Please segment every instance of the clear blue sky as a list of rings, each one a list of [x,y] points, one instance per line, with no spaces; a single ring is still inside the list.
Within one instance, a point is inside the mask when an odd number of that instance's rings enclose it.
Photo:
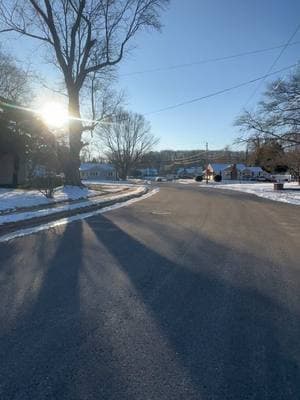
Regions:
[[[127,76],[127,73],[177,64],[200,61],[204,59],[218,57],[284,44],[300,22],[300,0],[178,0],[171,0],[169,8],[163,15],[163,29],[161,33],[152,32],[139,34],[135,42],[136,47],[120,66],[120,71],[119,85],[126,90],[128,107],[134,111],[145,114],[170,105],[204,95],[254,78],[265,74],[281,49],[274,50],[261,54],[173,70]],[[206,140],[213,149],[231,145],[238,132],[232,123],[252,93],[256,83],[232,92],[173,110],[147,116],[151,122],[153,133],[161,139],[158,148],[189,149],[204,148]],[[300,43],[287,49],[273,70],[279,69],[294,63],[300,60]],[[247,106],[254,106],[263,90],[263,86]],[[12,44],[17,48],[21,57],[25,47],[19,41]],[[50,70],[44,65],[42,73],[51,76]],[[300,31],[293,40],[300,40]]]
[[[164,27],[161,34],[141,35],[138,39],[138,47],[120,68],[120,74],[176,64],[186,63],[284,44],[300,22],[300,2],[296,0],[185,0],[173,0],[163,18]],[[281,49],[277,49],[262,54],[168,71],[120,77],[121,84],[127,91],[130,107],[138,112],[145,113],[176,103],[204,95],[265,74]],[[253,91],[255,83],[247,87],[197,103],[154,115],[149,115],[154,133],[161,137],[159,148],[169,148],[186,149],[203,147],[206,140],[212,148],[219,148],[232,143],[237,134],[237,130],[233,125],[233,121],[242,108]],[[290,65],[300,60],[300,44],[286,50],[274,70]],[[249,105],[254,104],[259,97],[260,89]],[[300,31],[294,40],[300,40]]]

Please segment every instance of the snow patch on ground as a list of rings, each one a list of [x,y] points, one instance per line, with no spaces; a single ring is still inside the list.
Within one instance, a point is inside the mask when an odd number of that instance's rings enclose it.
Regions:
[[[195,184],[200,182],[197,182],[193,179],[179,179],[175,182],[177,182],[181,184]]]
[[[91,212],[85,213],[80,214],[66,218],[64,218],[48,223],[44,224],[31,228],[27,228],[23,229],[4,235],[0,237],[0,242],[6,242],[13,239],[29,235],[53,228],[62,225],[68,224],[68,223],[80,220],[94,216],[123,207],[128,206],[137,202],[145,199],[150,197],[159,192],[159,188],[155,188],[142,196],[135,198],[129,200],[124,202],[114,204]]]
[[[16,213],[0,215],[0,225],[7,223],[23,221],[29,219],[48,216],[60,212],[64,212],[91,206],[96,205],[109,201],[119,199],[125,195],[122,193],[118,195],[118,194],[110,196],[105,196],[100,199],[96,199],[90,198],[85,201],[78,203],[61,205],[54,208],[49,208],[32,211],[27,211]],[[145,187],[138,187],[131,191],[130,190],[130,194],[137,194],[145,190]],[[124,194],[127,195],[127,192]]]
[[[99,192],[91,189],[74,186],[63,186],[65,187],[60,187],[55,190],[53,199],[48,199],[41,193],[37,190],[9,189],[0,188],[0,211],[13,210],[20,208],[51,204],[63,201],[73,200],[77,200],[83,198],[87,198],[92,196],[99,195]]]
[[[273,187],[274,187],[273,183],[264,183],[250,182],[244,183],[228,181],[227,182],[217,183],[212,183],[210,182],[207,186],[205,183],[201,183],[200,186],[205,187],[218,189],[233,190],[253,194],[257,196],[271,200],[283,202],[291,204],[300,205],[300,186],[295,182],[285,183],[283,188],[291,190],[274,191]]]
[[[138,185],[145,184],[148,182],[146,180],[138,179],[123,180],[117,181],[104,180],[94,179],[89,179],[87,180],[82,180],[83,184],[88,185],[111,185],[116,186],[130,187],[134,185]]]

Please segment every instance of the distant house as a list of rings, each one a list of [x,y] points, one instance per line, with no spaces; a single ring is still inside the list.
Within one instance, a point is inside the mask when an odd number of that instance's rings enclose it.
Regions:
[[[230,164],[220,163],[211,163],[210,165],[209,163],[206,169],[205,174],[208,178],[209,180],[213,180],[215,176],[219,175],[223,178],[221,179],[226,179],[224,175],[228,176],[228,169],[230,166]],[[225,170],[227,170],[227,173],[225,173]]]
[[[80,167],[80,173],[81,179],[86,180],[92,179],[93,180],[117,180],[117,173],[115,168],[112,164],[104,163],[82,163]]]
[[[252,167],[248,167],[246,166],[241,172],[242,179],[245,180],[257,179],[259,178],[266,177],[267,175],[265,171],[260,167],[255,167],[257,166]]]
[[[177,176],[180,178],[192,178],[196,176],[197,175],[202,174],[202,168],[200,167],[194,166],[190,166],[192,167],[180,168],[177,171]]]
[[[261,177],[266,176],[266,174],[261,167],[249,167],[242,163],[233,164],[217,163],[212,163],[208,165],[208,166],[205,172],[207,173],[209,180],[213,180],[216,175],[220,175],[223,180],[255,180]]]
[[[158,176],[158,170],[155,168],[145,168],[141,169],[138,169],[139,173],[140,171],[141,177],[154,177]]]
[[[243,175],[242,174],[246,167],[246,165],[241,163],[236,163],[238,164],[231,164],[229,165],[221,172],[222,180],[239,180],[243,179]]]

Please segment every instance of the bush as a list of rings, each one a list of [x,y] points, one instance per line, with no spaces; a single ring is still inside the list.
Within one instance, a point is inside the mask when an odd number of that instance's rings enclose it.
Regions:
[[[221,175],[217,175],[214,177],[214,181],[217,182],[221,182],[222,180],[222,176]]]
[[[35,189],[39,190],[45,197],[49,198],[53,198],[53,194],[56,187],[61,186],[64,184],[63,179],[61,176],[55,175],[46,175],[48,176],[33,177],[31,181],[30,182],[30,186]]]
[[[203,178],[203,176],[201,175],[199,175],[195,177],[195,181],[200,182],[202,182]]]

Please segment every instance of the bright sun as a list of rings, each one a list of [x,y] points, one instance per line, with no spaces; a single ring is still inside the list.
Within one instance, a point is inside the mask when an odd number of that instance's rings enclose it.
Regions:
[[[46,103],[42,108],[40,111],[40,114],[42,118],[47,125],[52,127],[55,128],[60,128],[64,126],[67,122],[68,120],[68,114],[66,110],[62,104],[54,102],[50,102],[52,103]]]

